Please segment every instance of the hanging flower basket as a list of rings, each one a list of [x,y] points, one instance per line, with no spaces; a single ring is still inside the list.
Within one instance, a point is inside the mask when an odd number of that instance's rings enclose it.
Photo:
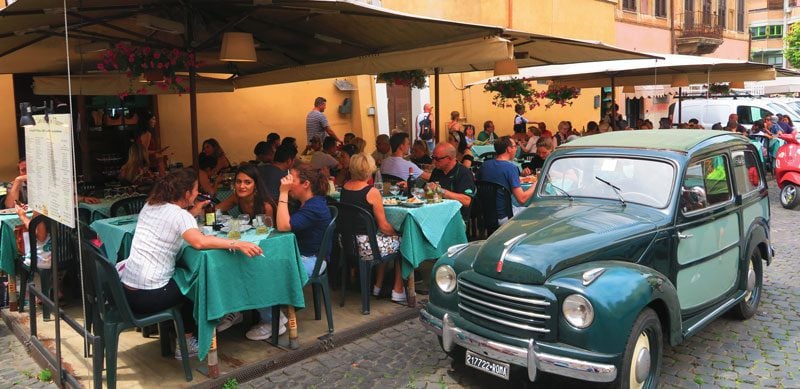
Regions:
[[[132,93],[142,94],[147,92],[147,87],[133,88],[142,80],[151,86],[155,86],[163,90],[171,90],[180,94],[187,92],[184,83],[184,79],[175,73],[195,69],[199,66],[194,54],[176,49],[170,49],[136,46],[123,42],[117,43],[114,47],[103,52],[101,62],[96,66],[100,70],[106,72],[124,72],[131,81],[129,88],[125,91],[121,91],[118,95],[123,98]]]
[[[715,83],[711,83],[707,88],[709,94],[718,94],[723,95],[730,94],[730,88],[729,84]]]
[[[563,107],[567,105],[572,105],[574,101],[570,101],[580,96],[580,88],[564,86],[550,85],[548,90],[540,93],[540,98],[546,98],[550,100],[544,107],[549,108],[556,104],[558,104]]]
[[[427,73],[423,70],[418,69],[412,70],[395,72],[379,73],[377,76],[377,81],[399,85],[409,86],[413,88],[421,89],[426,86],[427,78]]]
[[[513,108],[515,104],[520,104],[532,109],[540,104],[536,99],[538,95],[529,81],[523,78],[513,78],[506,80],[491,80],[484,85],[484,91],[494,93],[492,104],[498,107],[509,107]]]

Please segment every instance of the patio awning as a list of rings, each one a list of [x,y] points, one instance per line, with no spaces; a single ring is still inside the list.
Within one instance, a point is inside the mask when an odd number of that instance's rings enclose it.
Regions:
[[[187,49],[187,41],[203,63],[202,72],[231,74],[244,79],[239,85],[254,86],[258,78],[270,84],[287,74],[294,76],[282,82],[389,71],[439,67],[442,73],[492,69],[499,53],[497,38],[505,39],[514,46],[513,53],[503,52],[501,57],[516,56],[519,66],[570,63],[592,60],[647,58],[652,56],[593,42],[562,38],[504,29],[500,27],[449,21],[402,13],[352,0],[257,0],[250,2],[227,0],[218,1],[140,0],[67,0],[69,28],[69,57],[72,73],[94,72],[101,53],[91,50],[123,41],[146,46]],[[63,0],[19,0],[0,12],[0,73],[66,74],[67,57],[65,52]],[[230,63],[217,60],[222,35],[226,31],[251,32],[254,36],[257,48],[257,61],[252,63]],[[447,55],[433,54],[430,50],[416,51],[425,48],[452,46]],[[163,22],[144,23],[136,18],[144,14]],[[469,48],[464,42],[481,43]],[[350,68],[361,61],[368,64]],[[485,53],[488,43],[496,43]]]
[[[670,85],[674,75],[686,75],[690,84],[702,84],[719,82],[773,80],[778,75],[788,75],[794,73],[783,69],[777,70],[771,65],[746,61],[671,54],[652,54],[662,56],[662,59],[646,59],[588,62],[570,65],[561,65],[539,66],[521,69],[518,77],[541,80],[578,87],[598,87],[609,86],[613,77],[615,86],[636,85]],[[485,79],[469,85],[485,84],[489,79]]]
[[[145,83],[132,82],[123,74],[91,74],[89,75],[75,75],[71,76],[73,95],[116,95],[130,86],[134,89],[146,88],[146,94],[152,95],[161,94],[176,94],[174,90],[164,90],[154,86],[149,86]],[[66,76],[33,76],[33,92],[37,95],[69,95],[69,83]],[[209,93],[234,92],[234,86],[230,81],[198,77],[196,87],[198,93]],[[182,84],[188,91],[188,81],[184,80]]]

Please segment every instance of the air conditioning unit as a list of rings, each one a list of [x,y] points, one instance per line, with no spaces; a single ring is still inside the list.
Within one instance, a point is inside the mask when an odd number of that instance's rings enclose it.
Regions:
[[[182,34],[185,32],[185,28],[182,23],[145,14],[138,14],[136,22],[137,26],[138,26],[172,34]]]

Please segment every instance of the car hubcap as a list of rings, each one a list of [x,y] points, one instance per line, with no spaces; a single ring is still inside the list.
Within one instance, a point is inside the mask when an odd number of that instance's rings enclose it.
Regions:
[[[756,280],[756,276],[753,265],[751,260],[749,266],[747,278],[747,292],[745,296],[745,301],[749,302],[752,297],[755,286]]]
[[[789,204],[792,202],[796,195],[796,189],[791,185],[787,185],[782,192],[782,196],[783,198],[784,204]]]
[[[646,332],[643,331],[637,340],[632,357],[630,373],[630,388],[642,388],[650,372],[651,362],[649,346],[650,346],[649,338]]]

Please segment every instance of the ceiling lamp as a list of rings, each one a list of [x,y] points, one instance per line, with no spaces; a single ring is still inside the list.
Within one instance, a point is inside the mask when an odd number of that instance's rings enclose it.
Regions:
[[[636,92],[635,87],[636,86],[628,85],[624,85],[622,91],[624,93],[632,94]]]
[[[672,80],[671,85],[673,87],[688,87],[689,85],[689,80],[687,75],[685,74],[677,74],[672,76]]]
[[[506,59],[495,62],[494,71],[494,76],[509,75],[514,75],[519,74],[518,68],[516,62],[516,60],[512,58],[513,59]]]
[[[734,89],[745,89],[745,85],[744,81],[734,81],[729,83],[729,88]]]
[[[253,37],[252,33],[234,32],[225,32],[223,36],[219,59],[220,61],[239,62],[256,62],[257,60]]]

